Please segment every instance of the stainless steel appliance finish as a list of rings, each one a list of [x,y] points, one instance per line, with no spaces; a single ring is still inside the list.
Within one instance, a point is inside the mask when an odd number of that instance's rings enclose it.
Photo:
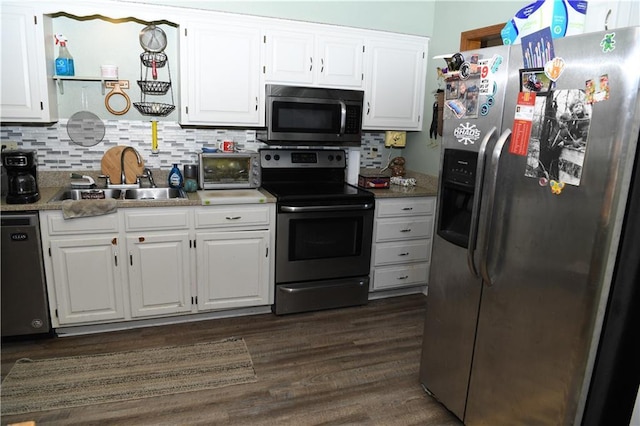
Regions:
[[[346,164],[344,150],[306,150],[268,149],[260,151],[263,171],[263,187],[277,197],[276,236],[276,290],[273,310],[277,315],[365,304],[368,300],[371,247],[373,225],[374,199],[373,194],[343,182]]]
[[[217,153],[199,153],[199,187],[204,190],[211,189],[230,189],[257,188],[261,186],[261,171],[259,154],[255,152],[237,153],[228,153],[221,152]]]
[[[2,337],[25,335],[41,334],[50,333],[50,322],[41,248],[39,222],[37,212],[12,213],[3,212],[1,216],[1,243],[2,247],[1,294],[1,327]]]
[[[6,171],[8,184],[6,199],[7,204],[24,204],[36,202],[40,199],[37,180],[37,159],[36,152],[31,150],[2,150],[2,163]]]
[[[629,72],[640,57],[640,28],[616,29],[614,51],[603,51],[604,32],[554,40],[555,56],[563,58],[567,65],[553,92],[585,89],[585,82],[606,75],[609,81],[609,100],[593,104],[580,185],[566,185],[560,195],[553,194],[543,180],[525,176],[528,157],[509,153],[520,82],[519,70],[523,68],[521,46],[491,48],[479,51],[481,59],[501,55],[504,60],[496,77],[498,91],[488,116],[472,119],[450,117],[445,122],[437,212],[437,232],[434,238],[420,375],[422,386],[468,425],[511,424],[562,425],[580,424],[587,395],[615,263],[631,177],[635,166],[640,122],[638,74]],[[453,133],[471,122],[482,136],[477,144],[455,138]],[[553,93],[537,99],[552,109]],[[541,136],[534,124],[532,138]]]
[[[257,138],[271,145],[296,146],[360,146],[364,91],[273,85],[266,85],[266,130],[257,132]]]

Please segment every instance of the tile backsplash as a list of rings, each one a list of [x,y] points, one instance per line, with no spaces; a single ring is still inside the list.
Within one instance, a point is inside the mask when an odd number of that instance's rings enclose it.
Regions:
[[[156,155],[151,152],[151,121],[105,120],[105,136],[103,141],[91,147],[84,147],[76,144],[70,140],[66,129],[67,119],[61,119],[58,123],[48,126],[0,126],[0,134],[2,143],[15,141],[20,149],[37,150],[39,170],[49,171],[100,170],[102,157],[109,148],[119,145],[131,146],[138,150],[148,167],[155,169],[168,169],[173,163],[188,164],[197,162],[197,153],[201,152],[202,147],[214,147],[216,143],[226,140],[233,140],[239,149],[256,151],[266,145],[256,139],[256,130],[234,129],[183,128],[174,122],[158,122],[158,145],[159,151]],[[360,163],[362,168],[380,168],[387,159],[383,157],[384,145],[384,132],[363,132]]]

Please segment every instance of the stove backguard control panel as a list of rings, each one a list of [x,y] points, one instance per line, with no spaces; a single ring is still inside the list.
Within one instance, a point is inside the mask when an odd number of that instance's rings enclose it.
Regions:
[[[306,150],[298,149],[294,150],[282,149],[265,149],[260,150],[261,168],[346,168],[346,163],[345,152],[339,149],[331,150]]]

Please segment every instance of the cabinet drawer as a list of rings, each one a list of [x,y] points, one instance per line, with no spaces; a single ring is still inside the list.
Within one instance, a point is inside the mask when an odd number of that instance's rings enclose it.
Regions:
[[[52,211],[50,212],[41,212],[41,220],[46,223],[49,235],[62,235],[90,233],[94,234],[99,233],[105,233],[118,232],[118,213],[113,213],[101,216],[75,218],[66,220],[61,211]]]
[[[392,241],[402,239],[430,238],[432,236],[433,220],[433,216],[417,216],[417,217],[386,219],[380,219],[376,221],[376,242]]]
[[[435,207],[435,197],[417,197],[413,198],[408,197],[406,198],[377,200],[377,217],[403,216],[433,214]]]
[[[244,206],[235,205],[224,207],[205,207],[196,211],[195,216],[195,228],[206,228],[226,226],[245,226],[268,225],[270,221],[269,206],[259,205],[246,205]]]
[[[177,229],[185,229],[189,228],[189,211],[182,209],[167,209],[147,208],[149,209],[128,211],[125,212],[125,231],[147,231]]]
[[[392,266],[376,268],[374,274],[373,287],[375,290],[405,286],[411,285],[426,284],[428,279],[429,266],[429,262],[421,262],[421,263],[399,266]]]
[[[376,243],[374,253],[374,264],[377,266],[381,265],[403,263],[407,262],[426,261],[430,260],[430,240],[425,239],[423,240],[415,240],[403,242]]]

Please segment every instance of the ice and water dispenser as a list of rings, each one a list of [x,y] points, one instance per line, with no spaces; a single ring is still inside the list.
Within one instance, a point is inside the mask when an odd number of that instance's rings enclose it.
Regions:
[[[437,223],[437,233],[447,241],[464,248],[468,248],[474,197],[476,172],[478,153],[471,151],[452,149],[445,149],[442,167],[440,194],[440,204]]]

